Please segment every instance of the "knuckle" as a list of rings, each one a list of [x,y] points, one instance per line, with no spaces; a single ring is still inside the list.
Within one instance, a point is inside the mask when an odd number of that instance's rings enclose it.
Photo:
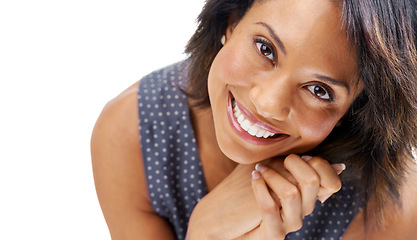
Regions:
[[[336,182],[334,190],[336,191],[334,192],[338,192],[342,187],[342,184],[340,180],[338,179]]]
[[[298,199],[300,195],[300,191],[299,190],[296,186],[291,186],[293,187],[288,187],[288,189],[287,190],[283,192],[282,198],[286,200],[294,200]]]
[[[302,179],[301,185],[310,186],[316,186],[320,184],[320,178],[315,174],[310,175],[312,176],[306,176],[306,177]]]
[[[326,160],[323,159],[318,157],[316,157],[312,158],[309,162],[309,163],[313,168],[317,168],[317,169],[322,167],[326,164],[328,164]]]
[[[342,184],[339,178],[335,178],[337,179],[332,180],[330,184],[329,185],[328,189],[332,191],[333,192],[337,192],[341,189],[342,185]]]

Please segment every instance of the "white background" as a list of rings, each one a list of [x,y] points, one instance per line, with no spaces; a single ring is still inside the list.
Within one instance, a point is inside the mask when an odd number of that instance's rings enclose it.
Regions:
[[[184,47],[195,28],[195,21],[203,4],[203,0],[128,1],[84,0],[59,1],[54,0],[2,0],[0,4],[0,239],[111,239],[96,197],[91,166],[89,144],[92,128],[104,104],[123,90],[151,71],[182,59]]]

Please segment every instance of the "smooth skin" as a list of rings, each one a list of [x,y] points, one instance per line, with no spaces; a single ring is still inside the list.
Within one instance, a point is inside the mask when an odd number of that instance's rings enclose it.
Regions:
[[[207,143],[207,133],[201,135],[199,126],[214,126],[215,135],[221,151],[219,155],[202,155],[203,167],[211,166],[218,169],[226,169],[225,163],[232,161],[243,164],[252,164],[277,156],[299,153],[312,149],[324,140],[347,110],[360,90],[354,82],[356,57],[349,44],[340,22],[340,9],[331,1],[267,1],[253,6],[237,24],[232,20],[227,29],[225,44],[214,60],[208,78],[208,85],[213,122],[197,117],[194,123],[200,147]],[[276,196],[275,201],[257,202],[264,218],[271,220],[252,218],[251,226],[260,225],[260,232],[253,228],[242,228],[238,221],[249,217],[244,208],[235,213],[237,206],[233,206],[234,210],[229,210],[229,198],[221,202],[223,192],[212,192],[211,201],[202,201],[196,208],[190,220],[189,236],[193,239],[232,239],[244,236],[258,238],[264,236],[282,238],[288,233],[301,228],[302,217],[312,212],[317,198],[326,198],[340,189],[340,181],[334,168],[325,159],[305,161],[296,155],[290,155],[284,159],[284,170],[290,174],[285,176],[275,168],[276,171],[267,171],[263,179]],[[258,145],[247,141],[235,132],[230,123],[227,108],[230,94],[257,119],[289,135],[286,139],[266,145]],[[270,192],[262,188],[254,188],[257,200],[271,199]],[[215,232],[194,231],[193,226],[217,226],[207,229]],[[205,172],[208,184],[213,181],[210,172]],[[211,210],[215,207],[221,210],[219,215],[214,215]],[[338,79],[338,82],[322,80],[331,78]],[[277,214],[277,208],[281,208],[281,214]],[[231,184],[229,189],[238,189]]]
[[[218,144],[225,155],[234,161],[241,163],[253,163],[272,157],[305,152],[312,149],[325,139],[345,113],[362,88],[356,86],[356,55],[347,39],[346,34],[340,22],[340,10],[333,1],[317,1],[313,0],[293,1],[281,1],[273,0],[255,4],[237,25],[230,24],[226,32],[226,42],[214,60],[208,78],[208,88]],[[272,144],[259,146],[244,140],[230,127],[226,107],[229,93],[259,120],[289,135],[286,139]],[[274,33],[280,40],[282,47],[275,38]],[[325,79],[337,79],[337,83]]]
[[[344,113],[356,95],[355,88],[350,91],[340,86],[331,86],[338,102],[331,104],[318,99],[318,95],[311,91],[311,84],[324,83],[319,79],[305,81],[305,76],[313,76],[316,72],[347,81],[355,75],[349,66],[354,58],[347,49],[345,40],[336,32],[327,40],[333,42],[337,40],[339,48],[331,49],[322,34],[310,38],[312,32],[321,33],[334,28],[339,10],[327,1],[319,1],[324,6],[318,6],[315,1],[279,1],[273,0],[253,7],[239,24],[229,26],[227,33],[227,42],[216,59],[210,72],[209,88],[219,90],[210,92],[213,108],[203,110],[191,109],[192,119],[209,194],[198,203],[192,215],[188,228],[190,239],[281,239],[289,232],[299,229],[302,217],[312,212],[316,199],[325,200],[340,188],[339,172],[325,160],[317,157],[308,158],[292,154],[285,158],[274,158],[274,156],[300,152],[312,148],[324,139]],[[97,122],[92,135],[91,149],[94,175],[98,197],[113,239],[176,239],[167,222],[153,212],[149,199],[143,166],[138,131],[137,82],[106,105]],[[293,137],[288,141],[269,146],[253,146],[238,138],[228,126],[225,110],[227,91],[231,91],[258,118],[288,133]],[[405,208],[411,210],[390,219],[388,228],[382,231],[369,232],[367,236],[383,235],[379,239],[393,239],[384,237],[394,235],[399,238],[413,235],[414,227],[407,220],[415,221],[417,205],[412,201],[405,201]],[[265,51],[259,51],[259,45],[253,42],[253,36],[261,37],[272,42],[270,35],[263,25],[255,24],[261,20],[269,24],[279,35],[287,48],[287,54],[276,52],[281,58],[268,62],[270,55]],[[361,213],[353,222],[344,239],[375,239],[365,237],[361,228]],[[290,8],[294,14],[285,16],[276,23],[268,9]],[[310,23],[309,14],[302,14],[303,9],[311,12],[322,10],[322,19],[316,19],[317,23],[331,21],[326,24],[303,24],[302,19]],[[298,24],[303,32],[282,32],[289,23]],[[416,192],[415,187],[409,184],[406,199]],[[220,68],[222,62],[234,62],[230,69]],[[262,98],[273,93],[275,88],[276,98]],[[258,161],[264,163],[252,174]],[[259,78],[258,68],[262,68],[263,78]],[[306,45],[315,42],[316,49]],[[293,49],[304,49],[303,53]]]
[[[92,135],[91,149],[95,183],[99,201],[113,240],[156,239],[175,239],[171,229],[166,221],[154,213],[150,204],[142,161],[137,125],[138,121],[137,102],[137,93],[138,83],[136,83],[107,104],[104,108],[97,122]],[[232,222],[220,221],[225,218],[219,218],[212,220],[222,226],[227,226],[223,229],[213,225],[212,229],[218,229],[219,232],[228,231],[233,227],[237,227],[235,220],[245,220],[241,224],[244,228],[256,230],[259,225],[262,214],[257,204],[252,185],[252,179],[251,174],[254,169],[254,164],[245,165],[239,164],[227,178],[221,180],[196,207],[196,213],[200,210],[208,211],[214,215],[222,213],[227,214],[214,207],[219,202],[229,203],[225,207],[237,213],[245,212],[250,215],[242,219],[236,214]],[[343,240],[373,240],[412,239],[416,236],[417,202],[413,200],[417,198],[416,176],[410,176],[408,183],[404,186],[403,197],[405,210],[401,213],[395,212],[396,217],[391,214],[385,229],[379,230],[371,229],[366,236],[363,230],[362,214],[361,213],[354,219],[344,236]],[[250,239],[250,234],[258,236],[256,231],[252,231],[240,239]],[[196,228],[200,231],[205,229],[199,228],[200,224],[196,223]],[[257,223],[253,224],[253,218]]]

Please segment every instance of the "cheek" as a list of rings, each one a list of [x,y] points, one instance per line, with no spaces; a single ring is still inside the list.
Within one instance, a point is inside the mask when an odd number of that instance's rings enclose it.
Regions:
[[[340,116],[329,113],[325,114],[321,113],[314,114],[309,114],[309,116],[305,116],[297,119],[302,119],[297,123],[300,136],[305,143],[309,145],[314,147],[321,143],[330,133],[340,118]]]
[[[209,75],[209,84],[222,83],[226,85],[240,86],[249,84],[251,77],[249,76],[253,75],[253,69],[254,67],[248,59],[251,59],[248,52],[242,51],[243,47],[239,47],[239,43],[231,41],[224,46],[219,52],[213,62]]]

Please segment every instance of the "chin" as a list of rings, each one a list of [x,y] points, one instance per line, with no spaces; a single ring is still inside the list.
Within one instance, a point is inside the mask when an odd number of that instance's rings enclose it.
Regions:
[[[226,141],[218,139],[218,142],[220,149],[226,157],[235,162],[241,164],[251,164],[259,162],[271,157],[273,156],[266,156],[264,151],[262,155],[257,151],[247,149],[233,141]]]

